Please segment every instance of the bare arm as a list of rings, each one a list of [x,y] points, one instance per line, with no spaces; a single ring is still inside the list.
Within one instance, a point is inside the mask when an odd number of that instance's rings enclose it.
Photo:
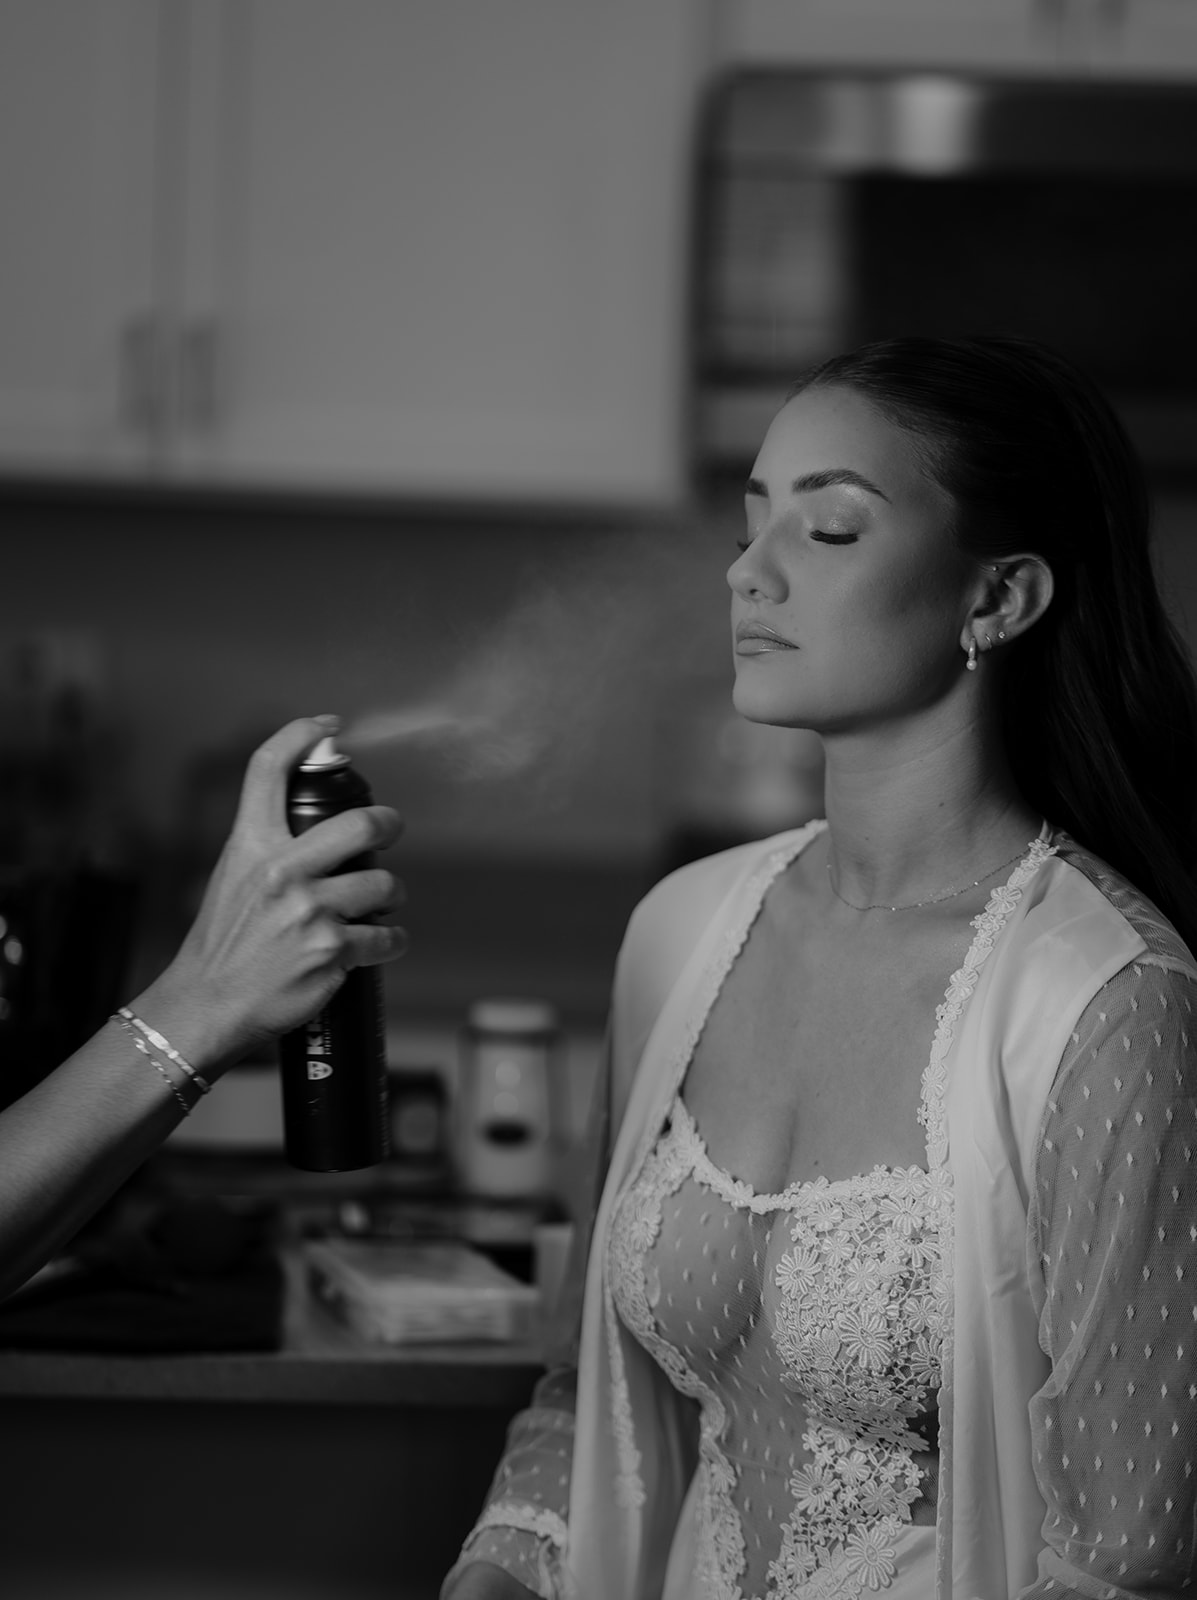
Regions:
[[[252,1045],[297,1025],[326,1003],[352,966],[378,963],[403,953],[403,930],[354,921],[390,908],[397,892],[389,872],[374,870],[325,876],[347,858],[395,840],[400,820],[388,807],[371,807],[341,814],[292,839],[285,817],[286,782],[292,766],[330,728],[313,718],[290,723],[256,752],[247,771],[237,822],[213,875],[195,923],[167,971],[132,1002],[130,1008],[166,1037],[204,1078],[213,1083]],[[47,1260],[163,1141],[185,1114],[174,1090],[121,1026],[110,1022],[58,1068],[0,1115],[0,1297],[11,1293]]]
[[[473,1562],[461,1569],[442,1593],[442,1600],[540,1600],[534,1592],[501,1568],[489,1562]]]

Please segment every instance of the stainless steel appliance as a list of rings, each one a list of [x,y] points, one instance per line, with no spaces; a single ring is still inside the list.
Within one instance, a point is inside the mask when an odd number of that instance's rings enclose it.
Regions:
[[[891,334],[1012,332],[1040,338],[1077,362],[1107,389],[1156,475],[1193,475],[1197,461],[1197,86],[996,80],[947,75],[816,75],[787,71],[739,73],[716,87],[702,124],[694,255],[691,440],[694,475],[705,485],[744,477],[769,419],[800,369],[838,350]]]

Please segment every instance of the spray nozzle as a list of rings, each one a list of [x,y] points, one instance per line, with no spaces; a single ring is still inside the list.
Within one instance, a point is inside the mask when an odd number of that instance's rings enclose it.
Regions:
[[[300,764],[300,771],[324,770],[349,765],[349,757],[343,753],[338,751],[332,735],[321,738]]]

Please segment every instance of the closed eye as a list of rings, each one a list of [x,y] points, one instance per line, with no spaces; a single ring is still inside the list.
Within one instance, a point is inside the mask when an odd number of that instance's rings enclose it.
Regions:
[[[853,534],[832,534],[815,529],[810,532],[810,539],[837,545],[845,545],[857,541],[859,535]],[[737,539],[736,548],[742,553],[748,550],[753,541],[746,539]]]

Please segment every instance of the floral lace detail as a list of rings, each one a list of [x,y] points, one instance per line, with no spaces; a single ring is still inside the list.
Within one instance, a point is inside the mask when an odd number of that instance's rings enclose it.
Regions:
[[[644,1257],[660,1236],[664,1202],[690,1175],[739,1210],[790,1210],[791,1247],[782,1255],[774,1276],[784,1295],[772,1338],[785,1367],[782,1382],[803,1395],[817,1416],[802,1437],[812,1459],[789,1478],[795,1512],[782,1528],[780,1552],[768,1569],[771,1593],[813,1595],[826,1591],[848,1600],[888,1584],[896,1567],[893,1540],[910,1520],[910,1505],[919,1498],[922,1473],[910,1454],[926,1445],[904,1425],[921,1411],[938,1378],[942,1315],[932,1287],[940,1265],[936,1237],[952,1198],[937,1174],[878,1166],[868,1175],[796,1183],[781,1195],[763,1195],[715,1166],[679,1095],[672,1104],[670,1128],[660,1139],[616,1212],[609,1240],[610,1274],[619,1315],[680,1392],[701,1402],[700,1457],[703,1480],[697,1572],[718,1600],[743,1600],[744,1533],[734,1499],[738,1473],[719,1445],[727,1422],[724,1402],[657,1329]]]
[[[789,1225],[790,1245],[777,1264],[774,1280],[781,1293],[773,1339],[785,1366],[781,1382],[802,1395],[812,1420],[802,1440],[813,1459],[790,1477],[794,1508],[768,1578],[783,1594],[823,1573],[836,1573],[836,1594],[853,1597],[888,1585],[895,1571],[893,1541],[911,1519],[910,1505],[919,1498],[922,1474],[912,1455],[926,1446],[906,1425],[926,1409],[929,1395],[939,1384],[945,1318],[935,1284],[941,1277],[940,1236],[950,1213],[951,1195],[938,1173],[878,1167],[868,1174],[830,1183],[824,1178],[811,1182]]]

